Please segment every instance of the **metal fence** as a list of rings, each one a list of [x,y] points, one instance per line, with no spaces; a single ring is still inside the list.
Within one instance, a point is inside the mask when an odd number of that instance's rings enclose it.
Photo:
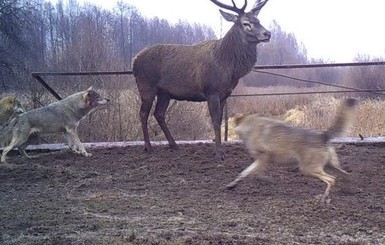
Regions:
[[[311,92],[280,93],[258,94],[243,94],[231,95],[231,97],[264,96],[283,96],[287,95],[310,94],[335,93],[365,92],[367,92],[379,95],[385,95],[383,90],[370,90],[325,83],[323,82],[308,80],[303,79],[266,71],[267,70],[299,69],[318,68],[343,67],[368,66],[372,66],[385,65],[385,61],[378,61],[376,62],[366,62],[344,63],[315,64],[302,64],[280,65],[276,65],[256,66],[253,68],[253,72],[265,73],[274,76],[278,76],[299,81],[331,86],[339,89],[340,90]],[[33,72],[32,75],[41,85],[57,99],[62,100],[61,96],[50,86],[47,83],[43,78],[45,77],[60,76],[89,76],[112,75],[132,75],[134,71],[119,71],[115,72],[109,71],[93,72],[88,71],[84,72]],[[228,135],[228,118],[227,107],[225,107],[224,116],[225,125],[224,140],[227,141]]]
[[[287,69],[296,69],[319,68],[342,67],[366,66],[385,65],[385,61],[380,61],[376,62],[367,62],[345,63],[316,64],[304,64],[282,65],[255,66],[253,70],[255,72],[267,73],[273,75],[284,77],[297,80],[308,81],[303,79],[295,78],[276,73],[264,72],[264,70]],[[43,77],[52,76],[81,76],[104,75],[132,75],[134,71],[120,71],[116,72],[108,71],[96,72],[92,72],[86,71],[88,72],[32,72],[32,76],[50,92],[53,96],[59,100],[61,100],[61,98],[57,92],[51,87],[46,83]],[[326,85],[344,89],[348,89],[342,92],[368,92],[379,93],[380,95],[384,95],[380,91],[374,90],[362,90],[362,89],[343,86],[333,85],[321,82],[313,81],[310,82]],[[290,95],[290,93],[285,94],[281,93],[264,94],[244,95],[231,95],[234,96],[253,96],[276,95]],[[342,91],[327,92],[330,93],[337,93]],[[322,92],[314,92],[317,93],[324,93]]]

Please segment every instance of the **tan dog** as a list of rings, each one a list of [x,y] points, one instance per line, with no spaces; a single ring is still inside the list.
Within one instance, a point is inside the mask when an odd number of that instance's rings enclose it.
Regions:
[[[23,107],[21,105],[20,101],[17,100],[15,96],[6,96],[0,100],[0,129],[6,125],[10,120],[18,114],[20,114],[24,112],[25,111]]]
[[[245,145],[249,153],[255,160],[252,164],[239,174],[239,176],[227,186],[228,190],[234,188],[238,182],[250,174],[254,174],[258,177],[263,177],[267,165],[272,163],[283,164],[293,162],[297,162],[300,170],[304,175],[315,177],[323,181],[327,184],[327,188],[321,197],[320,201],[325,202],[330,193],[332,187],[335,183],[335,177],[324,172],[324,167],[328,164],[347,177],[348,173],[341,168],[334,147],[331,146],[330,141],[333,137],[342,136],[348,129],[352,122],[353,111],[356,106],[357,101],[353,99],[344,100],[338,110],[334,124],[326,131],[322,132],[291,126],[284,122],[254,115],[241,116],[236,119],[236,125],[235,129]]]
[[[63,133],[68,143],[69,148],[74,152],[82,155],[88,157],[92,155],[86,151],[78,136],[77,130],[80,120],[84,118],[86,115],[99,106],[107,103],[108,99],[103,98],[95,91],[90,88],[88,90],[82,91],[71,95],[62,100],[52,103],[47,106],[25,112],[13,119],[11,121],[4,129],[4,138],[10,141],[4,149],[1,159],[1,163],[5,163],[7,153],[14,148],[18,148],[22,155],[28,157],[25,150],[29,143],[29,139],[32,134],[52,134]]]

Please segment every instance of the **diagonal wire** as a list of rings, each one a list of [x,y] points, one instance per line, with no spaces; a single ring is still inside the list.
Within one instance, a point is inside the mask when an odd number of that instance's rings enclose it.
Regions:
[[[290,76],[277,73],[270,72],[257,70],[258,69],[253,69],[254,72],[262,73],[286,78],[298,81],[309,83],[319,84],[328,86],[351,90],[359,92],[367,92],[379,95],[385,95],[385,94],[371,90],[370,91],[362,89],[344,86],[338,85],[322,82],[312,80],[308,80],[299,78],[297,78]]]
[[[280,95],[278,96],[287,95],[300,95],[319,94],[323,94],[338,93],[342,93],[361,92],[373,92],[373,90],[363,90],[359,91],[353,90],[332,90],[330,91],[319,91],[299,92],[290,92],[272,93],[268,93],[248,94],[233,94],[229,96],[232,97],[248,97],[261,96],[265,96]],[[385,90],[376,90],[374,92],[376,91],[380,92],[384,92]]]

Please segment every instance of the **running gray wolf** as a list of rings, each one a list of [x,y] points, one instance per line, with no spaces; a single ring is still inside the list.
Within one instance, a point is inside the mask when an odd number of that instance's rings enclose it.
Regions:
[[[28,157],[24,149],[29,145],[29,137],[33,134],[41,135],[63,133],[68,143],[69,148],[76,153],[88,157],[92,156],[92,154],[86,151],[78,136],[77,128],[81,119],[82,119],[89,113],[101,105],[106,104],[109,100],[105,98],[91,88],[71,95],[62,100],[52,103],[47,106],[22,113],[12,120],[6,128],[6,132],[9,132],[10,143],[3,149],[3,153],[1,159],[1,163],[5,163],[7,153],[13,149],[18,148],[22,155]]]
[[[235,129],[250,155],[254,158],[254,162],[239,174],[236,179],[226,186],[229,189],[233,189],[239,181],[253,173],[257,178],[263,178],[266,167],[270,164],[282,164],[296,162],[300,170],[305,176],[309,176],[317,178],[326,183],[327,187],[325,191],[320,197],[320,202],[326,202],[331,190],[335,183],[335,177],[325,172],[324,167],[329,164],[332,167],[342,173],[344,177],[348,177],[349,173],[343,170],[340,165],[337,155],[334,148],[330,142],[332,138],[344,135],[351,125],[353,120],[354,109],[358,103],[355,99],[345,99],[338,109],[334,122],[330,128],[323,132],[291,126],[281,121],[270,119],[265,117],[261,117],[256,114],[250,115],[244,115],[236,118],[236,125]]]
[[[25,110],[22,106],[19,100],[14,96],[6,96],[0,100],[0,129],[6,125],[10,120],[18,114],[25,112]]]

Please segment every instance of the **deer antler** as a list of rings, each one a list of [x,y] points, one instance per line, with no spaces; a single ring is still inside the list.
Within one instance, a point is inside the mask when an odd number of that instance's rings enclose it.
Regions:
[[[254,13],[258,11],[266,4],[268,0],[258,0],[255,4],[255,5],[251,11],[250,12]]]
[[[220,2],[216,0],[209,0],[218,6],[225,9],[236,12],[238,14],[243,14],[245,9],[247,5],[247,0],[245,0],[245,2],[242,8],[238,8],[235,3],[234,0],[232,0],[233,6],[227,5]]]

